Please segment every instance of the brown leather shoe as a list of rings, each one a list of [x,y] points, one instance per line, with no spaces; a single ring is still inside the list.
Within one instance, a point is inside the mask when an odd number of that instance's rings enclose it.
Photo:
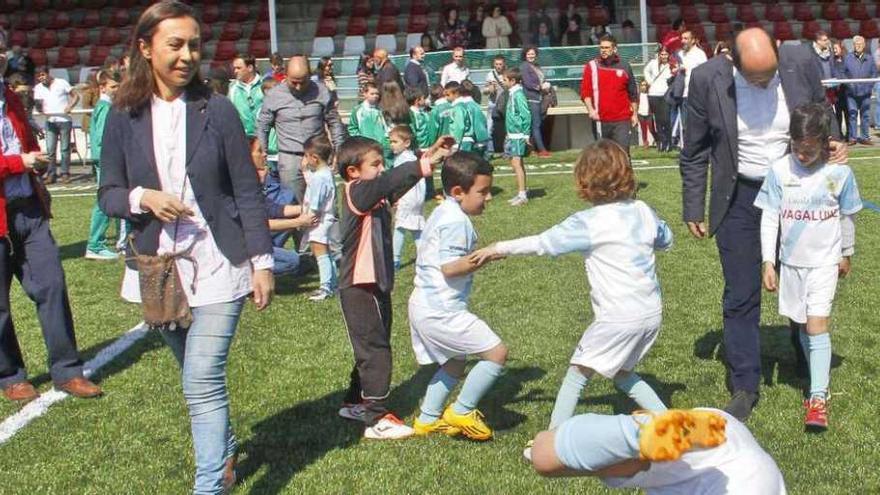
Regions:
[[[235,469],[237,462],[237,454],[235,454],[226,460],[223,483],[224,491],[226,493],[230,493],[237,482],[237,475]]]
[[[79,398],[92,398],[100,396],[103,393],[100,387],[83,377],[76,377],[60,385],[57,385],[56,388],[69,394]]]
[[[24,403],[29,402],[39,397],[39,394],[33,386],[33,385],[26,381],[15,383],[4,388],[3,393],[6,398],[13,401]]]

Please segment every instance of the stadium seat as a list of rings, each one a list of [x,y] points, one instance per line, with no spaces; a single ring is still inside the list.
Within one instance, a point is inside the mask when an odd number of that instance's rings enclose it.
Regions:
[[[672,30],[671,24],[657,24],[655,27],[656,41],[658,42],[662,40],[665,34]]]
[[[214,51],[214,55],[213,58],[215,62],[219,61],[226,62],[231,61],[237,52],[236,46],[233,41],[218,41]]]
[[[766,4],[764,18],[769,21],[774,22],[781,22],[789,20],[785,14],[785,13],[781,4],[777,3]]]
[[[793,17],[798,21],[803,22],[807,22],[815,20],[812,10],[810,5],[798,3],[794,4]]]
[[[52,10],[59,12],[64,12],[72,10],[78,7],[80,2],[77,0],[54,0],[52,3]]]
[[[504,12],[509,13],[513,12],[514,14],[518,9],[518,0],[501,0],[500,3]],[[483,2],[475,1],[471,6],[471,12],[475,11],[478,4]],[[489,10],[487,7],[485,10]],[[590,5],[591,7],[594,5]]]
[[[692,5],[688,6],[680,6],[680,16],[683,21],[688,25],[702,22],[698,11],[696,7]]]
[[[121,8],[128,9],[132,9],[138,6],[140,2],[139,0],[112,0],[114,5]],[[149,2],[152,3],[154,2]]]
[[[441,0],[441,11],[443,11],[449,8],[453,7],[458,8],[460,7],[459,2],[458,0]]]
[[[730,23],[720,23],[715,24],[714,31],[715,41],[726,41],[731,39],[733,31]]]
[[[377,34],[375,41],[375,49],[384,49],[390,54],[395,54],[397,51],[397,43],[395,34]]]
[[[42,30],[37,33],[37,37],[33,45],[34,48],[39,48],[44,49],[53,48],[59,46],[58,39],[56,32],[51,30]]]
[[[652,8],[650,12],[650,22],[653,24],[671,24],[670,18],[664,8]]]
[[[371,12],[371,6],[369,0],[353,0],[351,8],[351,16],[364,18],[369,16]]]
[[[242,38],[242,27],[240,23],[234,22],[227,22],[223,27],[218,38],[221,41],[237,41]]]
[[[262,39],[251,39],[248,46],[248,53],[253,56],[257,58],[268,58],[271,54],[270,46],[268,40]]]
[[[201,18],[202,22],[211,24],[219,21],[221,16],[220,15],[220,10],[218,5],[206,5],[202,7]]]
[[[22,4],[29,10],[38,12],[43,11],[49,10],[51,7],[51,0],[27,0],[27,3]]]
[[[270,39],[271,33],[270,26],[268,22],[259,22],[255,24],[250,36],[250,40],[266,40]]]
[[[801,38],[807,40],[814,40],[817,33],[822,30],[821,26],[819,25],[818,21],[813,20],[802,23]]]
[[[234,3],[232,7],[228,14],[227,18],[227,22],[238,23],[244,22],[249,20],[251,16],[250,12],[250,8],[249,4],[241,3]]]
[[[363,36],[367,34],[367,22],[365,18],[361,17],[357,17],[351,16],[345,33],[349,36]]]
[[[338,31],[337,22],[336,18],[324,18],[318,21],[315,36],[318,37],[332,37],[336,35]]]
[[[107,21],[107,25],[111,27],[124,27],[130,25],[130,13],[128,10],[121,8],[116,9],[112,10]]]
[[[69,46],[78,48],[86,46],[90,43],[88,30],[83,29],[79,28],[75,28],[69,31],[65,46]]]
[[[408,33],[406,39],[406,50],[407,52],[414,47],[421,45],[421,38],[423,35],[423,33],[419,32],[416,33]]]
[[[353,56],[362,54],[366,49],[365,37],[361,35],[353,35],[351,36],[346,36],[343,47],[343,56]]]
[[[823,19],[834,21],[837,20],[841,20],[844,18],[840,12],[836,3],[827,3],[822,5],[821,10],[821,14]]]
[[[36,67],[44,66],[48,66],[48,59],[47,52],[42,49],[28,49],[28,54]]]
[[[409,18],[407,29],[407,33],[422,33],[427,32],[428,28],[428,24],[427,17],[423,15],[414,15]]]
[[[839,20],[835,20],[831,22],[830,36],[840,39],[844,39],[851,38],[853,34],[847,21]]]
[[[57,30],[65,29],[69,27],[71,23],[69,15],[65,12],[61,11],[62,12],[55,12],[50,18],[45,27],[48,29]]]
[[[380,17],[379,21],[377,25],[376,32],[379,35],[386,35],[390,34],[393,35],[398,32],[397,18],[395,17],[388,16],[390,17]]]
[[[201,42],[204,43],[213,40],[213,31],[211,27],[204,23],[200,23],[200,34]]]
[[[90,66],[99,66],[103,65],[106,59],[110,56],[111,52],[110,47],[95,45],[91,47],[89,54],[87,58],[86,64]]]
[[[383,0],[380,11],[380,16],[399,16],[401,9],[399,0]]]
[[[610,16],[606,8],[601,6],[596,7],[591,7],[588,12],[587,19],[587,24],[590,26],[607,26],[610,22]]]
[[[773,32],[775,39],[782,41],[794,40],[796,37],[792,28],[790,24],[784,20],[780,22],[774,22],[773,28]]]
[[[848,13],[848,18],[849,18],[861,21],[869,20],[871,18],[868,12],[866,5],[862,3],[850,3]]]
[[[24,47],[28,46],[28,41],[26,32],[17,30],[11,32],[8,39],[8,44],[10,47],[15,46],[20,46]]]
[[[717,24],[720,23],[725,23],[730,22],[724,5],[710,5],[709,8],[708,17],[709,21]]]
[[[96,28],[101,25],[100,10],[86,10],[83,15],[78,25],[83,28]]]
[[[733,0],[732,4],[741,5],[751,4],[751,0]]]
[[[342,9],[339,0],[330,0],[325,2],[321,14],[321,18],[338,18],[342,13]]]
[[[36,29],[40,26],[40,22],[38,13],[33,11],[28,11],[21,16],[16,24],[15,28],[24,31],[28,31]]]
[[[99,46],[113,46],[119,44],[122,40],[122,36],[119,30],[115,28],[111,27],[106,27],[101,30],[98,37],[97,44]]]
[[[20,4],[19,0],[0,0],[0,13],[4,13],[8,14],[16,12],[20,8]]]
[[[751,4],[741,4],[737,6],[737,13],[736,17],[740,22],[747,23],[751,23],[758,22],[757,16]]]
[[[312,57],[332,56],[335,51],[334,41],[332,37],[324,36],[314,37],[311,53]]]
[[[0,27],[7,30],[9,29],[12,23],[10,17],[6,14],[0,14]]]
[[[860,21],[859,34],[867,39],[880,38],[880,30],[877,25],[875,19],[868,19]]]
[[[62,68],[69,68],[78,65],[80,62],[79,54],[77,49],[72,47],[60,47],[58,57],[53,67]]]
[[[429,4],[427,0],[413,0],[411,4],[410,11],[410,16],[422,15],[426,15],[430,12],[430,8]]]

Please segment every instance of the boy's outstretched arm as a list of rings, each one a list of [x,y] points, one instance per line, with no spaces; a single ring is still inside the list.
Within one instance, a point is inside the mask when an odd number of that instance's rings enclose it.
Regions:
[[[473,263],[485,262],[483,258],[502,257],[510,255],[544,255],[557,256],[573,252],[588,252],[591,248],[591,244],[588,225],[576,214],[569,217],[559,224],[538,235],[524,237],[513,240],[499,242],[472,253],[470,257]]]
[[[504,258],[504,256],[496,254],[490,254],[488,255],[480,254],[482,250],[477,250],[470,254],[461,257],[453,261],[447,263],[441,266],[441,271],[445,277],[450,278],[466,275],[471,273],[486,265],[487,263]]]

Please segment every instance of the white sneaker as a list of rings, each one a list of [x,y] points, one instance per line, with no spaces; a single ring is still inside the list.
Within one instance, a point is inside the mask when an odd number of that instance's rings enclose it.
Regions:
[[[364,420],[366,410],[362,404],[344,404],[338,411],[338,415],[346,419],[363,422]]]
[[[527,444],[526,448],[524,449],[522,453],[524,458],[527,462],[531,464],[532,460],[532,456],[531,454],[532,452],[533,440],[530,440]]]
[[[85,256],[86,259],[95,260],[114,260],[118,258],[118,254],[114,252],[107,249],[104,249],[98,252],[87,250]]]
[[[511,206],[520,206],[524,205],[528,203],[528,199],[527,196],[519,195],[518,195],[508,201]]]
[[[374,425],[365,429],[363,438],[379,440],[389,440],[406,438],[414,435],[414,429],[406,425],[392,413],[388,413]]]

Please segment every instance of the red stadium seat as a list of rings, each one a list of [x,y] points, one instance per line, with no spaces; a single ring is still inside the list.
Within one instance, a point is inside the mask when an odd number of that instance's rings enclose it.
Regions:
[[[367,33],[367,23],[365,18],[361,17],[350,17],[348,25],[346,31],[346,36],[365,36]]]
[[[775,22],[773,27],[773,31],[775,39],[782,41],[794,40],[796,37],[792,28],[790,24],[784,20],[780,22]]]
[[[78,48],[86,46],[90,43],[89,39],[89,35],[87,30],[80,28],[75,28],[69,31],[67,40],[64,45]]]
[[[113,4],[118,7],[125,9],[132,9],[138,6],[140,0],[113,0]]]
[[[26,8],[31,11],[45,11],[51,8],[51,0],[27,0],[27,4],[23,2],[23,4]]]
[[[587,17],[587,24],[590,26],[607,26],[610,22],[610,15],[605,7],[600,6],[598,7],[593,7],[589,9]]]
[[[51,30],[42,30],[38,32],[36,40],[32,47],[37,48],[44,49],[53,48],[59,46],[58,39],[56,32]]]
[[[263,3],[257,16],[256,20],[259,22],[268,22],[269,20],[269,13],[268,8],[265,3]]]
[[[692,5],[689,6],[681,6],[680,11],[680,16],[684,22],[688,25],[702,22],[698,11],[696,7]]]
[[[383,0],[380,12],[380,16],[396,16],[400,14],[401,9],[399,0]]]
[[[28,46],[28,41],[26,32],[17,30],[11,32],[9,36],[8,43],[10,47],[18,45],[23,47]]]
[[[652,8],[650,12],[650,22],[653,24],[671,24],[670,18],[664,8]]]
[[[847,21],[839,20],[831,21],[830,36],[840,39],[844,39],[851,38],[853,34],[851,30]]]
[[[725,5],[710,5],[709,8],[708,18],[711,22],[716,23],[726,23],[730,21],[726,12]]]
[[[338,18],[342,13],[342,9],[339,0],[330,0],[325,3],[321,13],[321,18]]]
[[[59,12],[70,11],[79,7],[79,0],[54,0],[52,10]]]
[[[15,28],[24,31],[28,31],[36,29],[40,26],[40,22],[38,13],[33,11],[28,11],[21,16],[16,24]]]
[[[200,38],[202,43],[203,43],[213,40],[213,31],[211,27],[204,23],[200,23]]]
[[[269,22],[259,22],[255,24],[250,36],[250,40],[266,40],[270,39],[271,34]]]
[[[220,21],[220,10],[218,5],[206,5],[202,8],[201,17],[202,22],[210,24]]]
[[[788,19],[784,11],[782,6],[778,3],[774,3],[766,5],[764,17],[767,20],[773,22],[778,22],[787,21]]]
[[[97,44],[99,46],[113,46],[118,44],[123,41],[122,39],[122,35],[118,29],[110,27],[102,29],[99,33]]]
[[[454,7],[454,8],[458,8],[460,7],[459,2],[458,0],[441,0],[441,11],[445,11],[446,9]]]
[[[107,0],[82,0],[82,7],[89,9],[99,9],[103,8],[108,4]]]
[[[79,23],[79,26],[83,28],[95,28],[101,25],[100,10],[86,10],[84,14]]]
[[[315,36],[318,37],[332,37],[336,35],[338,31],[337,22],[337,18],[323,18],[318,21]]]
[[[44,66],[48,66],[48,56],[46,51],[42,49],[30,49],[28,52],[29,57],[30,57],[36,67]]]
[[[111,11],[109,18],[106,24],[111,27],[124,27],[130,25],[130,12],[127,10],[122,8],[118,8]]]
[[[253,56],[257,58],[266,58],[270,56],[271,52],[268,40],[262,39],[251,39],[248,48],[248,53]]]
[[[428,28],[428,23],[426,15],[412,15],[409,19],[407,29],[407,33],[423,33],[427,32]]]
[[[507,13],[515,13],[518,9],[518,0],[501,0],[500,4],[501,4],[503,11]],[[478,4],[484,2],[476,2],[472,4],[471,11],[475,11]],[[483,10],[489,10],[488,6]],[[490,14],[488,11],[486,15]]]
[[[801,38],[807,40],[814,40],[817,33],[822,30],[821,26],[819,25],[818,21],[813,20],[802,23],[802,27]]]
[[[396,17],[390,16],[385,17],[380,17],[376,30],[376,34],[395,34],[398,32],[398,28],[397,21]]]
[[[46,24],[46,28],[49,29],[58,30],[65,29],[70,26],[71,23],[69,15],[65,12],[55,12]]]
[[[823,4],[821,9],[822,17],[827,20],[842,20],[843,16],[839,10],[836,3],[826,3],[828,4]]]
[[[218,39],[222,41],[237,41],[243,37],[242,28],[240,23],[227,22],[223,27],[221,31]]]
[[[229,13],[227,18],[227,22],[231,22],[238,23],[247,21],[251,17],[249,4],[233,4],[232,8]]]
[[[740,4],[737,8],[737,20],[744,23],[751,23],[758,22],[757,16],[751,4]]]
[[[849,6],[848,17],[852,19],[863,21],[868,20],[871,18],[868,12],[866,5],[862,3],[851,3]]]
[[[716,41],[726,41],[731,39],[733,31],[730,23],[720,23],[715,25],[715,31],[714,33]]]
[[[868,39],[876,38],[880,38],[880,30],[877,25],[875,19],[867,19],[860,22],[859,30],[859,34]]]
[[[355,17],[366,17],[370,15],[371,11],[371,6],[369,0],[354,0],[351,7],[352,8],[351,15]]]
[[[0,13],[14,13],[21,7],[20,0],[0,0]]]
[[[702,24],[696,23],[687,23],[687,29],[691,31],[695,38],[700,41],[706,41],[707,37],[705,29]]]
[[[236,54],[237,50],[234,42],[230,41],[218,41],[214,53],[214,62],[227,62],[232,60]]]
[[[111,51],[110,47],[106,46],[100,46],[94,45],[90,50],[86,63],[89,66],[99,66],[103,65],[109,55],[110,57]]]
[[[751,0],[733,0],[733,3],[737,5],[742,5],[751,4]]]
[[[411,4],[410,13],[411,16],[422,15],[426,15],[430,12],[430,8],[429,4],[427,0],[414,0]]]
[[[71,47],[61,47],[59,50],[59,54],[54,66],[60,68],[69,68],[80,64],[80,57],[77,48]]]
[[[8,15],[6,14],[0,14],[0,26],[4,29],[9,29],[11,25],[11,21]]]
[[[805,22],[812,21],[815,19],[812,12],[811,6],[806,4],[794,4],[793,15],[796,21]]]

